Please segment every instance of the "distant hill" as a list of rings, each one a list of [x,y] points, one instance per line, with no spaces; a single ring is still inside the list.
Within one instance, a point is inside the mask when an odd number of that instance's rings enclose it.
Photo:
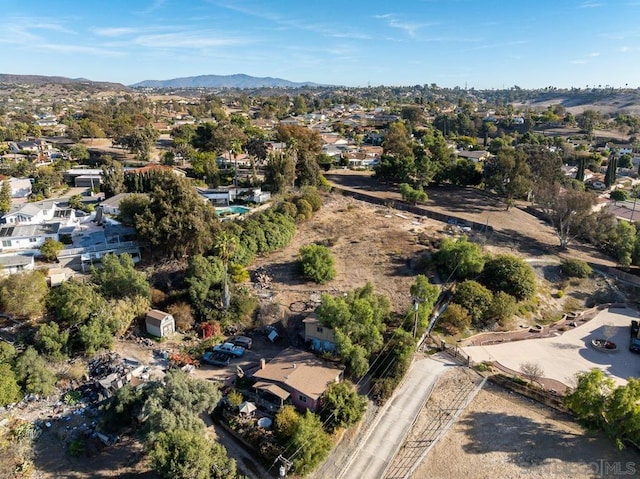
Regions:
[[[306,86],[322,86],[311,82],[294,82],[279,78],[265,77],[255,77],[244,74],[235,74],[233,75],[206,75],[178,78],[166,80],[147,80],[131,85],[131,87],[166,88],[251,88],[273,87],[275,88],[282,87],[287,87],[296,88]]]
[[[41,86],[49,84],[83,86],[103,90],[127,90],[130,88],[122,84],[110,82],[94,81],[83,78],[71,78],[56,76],[28,75],[4,74],[0,74],[0,83],[11,84],[15,84]]]

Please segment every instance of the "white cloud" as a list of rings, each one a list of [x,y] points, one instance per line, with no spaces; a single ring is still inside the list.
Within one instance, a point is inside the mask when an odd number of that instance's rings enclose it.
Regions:
[[[603,3],[591,1],[585,1],[587,2],[583,2],[579,7],[580,8],[597,8],[605,6],[605,4]]]
[[[67,54],[78,53],[82,53],[94,55],[109,56],[119,56],[125,54],[120,51],[111,50],[99,47],[78,45],[64,44],[43,43],[36,46],[37,49],[42,50],[54,51],[58,53]]]
[[[94,30],[94,33],[99,36],[110,37],[117,37],[124,36],[136,33],[140,31],[134,28],[122,27],[108,27],[104,28],[98,28]]]
[[[592,57],[597,57],[601,55],[601,53],[599,52],[592,52],[587,56]]]
[[[586,64],[587,62],[587,61],[583,59],[579,59],[577,60],[573,60],[572,59],[571,64],[579,65]]]
[[[192,32],[181,32],[161,34],[143,35],[137,37],[132,40],[136,45],[152,48],[201,48],[237,45],[251,43],[245,36],[242,39],[229,37],[214,37],[211,32],[205,31],[194,31]]]

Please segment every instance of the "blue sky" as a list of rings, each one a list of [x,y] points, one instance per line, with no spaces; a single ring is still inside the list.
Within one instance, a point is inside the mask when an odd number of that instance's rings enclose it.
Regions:
[[[546,87],[580,87],[602,85],[640,87],[640,0],[366,0],[102,0],[0,0],[3,21],[0,30],[0,73],[56,75],[130,84],[147,79],[160,80],[186,76],[240,73],[346,86],[436,84],[447,87],[501,88],[516,85],[525,88]]]

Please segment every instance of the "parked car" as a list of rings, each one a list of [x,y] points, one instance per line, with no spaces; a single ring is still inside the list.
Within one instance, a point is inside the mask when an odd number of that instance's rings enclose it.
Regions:
[[[222,352],[206,351],[203,356],[202,361],[206,363],[217,366],[226,366],[230,364],[231,358],[232,356],[226,353]]]
[[[630,334],[630,338],[629,351],[636,353],[640,353],[640,338],[638,337],[640,329],[640,323],[636,320],[632,320],[631,323]]]
[[[243,356],[245,352],[245,348],[241,346],[237,346],[230,342],[226,342],[215,346],[213,349],[214,352],[223,352],[231,355],[237,357]]]
[[[245,349],[251,349],[252,345],[252,338],[245,336],[237,336],[231,341],[235,346],[239,346],[244,348]]]

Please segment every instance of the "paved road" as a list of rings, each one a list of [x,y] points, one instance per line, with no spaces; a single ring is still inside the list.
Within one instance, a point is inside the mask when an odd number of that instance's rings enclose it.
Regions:
[[[393,396],[388,405],[380,414],[378,421],[371,426],[369,435],[363,439],[362,443],[338,478],[380,479],[388,464],[393,458],[399,446],[403,442],[415,419],[421,411],[424,402],[437,378],[447,367],[447,359],[429,358],[420,359],[414,363],[405,381]]]

